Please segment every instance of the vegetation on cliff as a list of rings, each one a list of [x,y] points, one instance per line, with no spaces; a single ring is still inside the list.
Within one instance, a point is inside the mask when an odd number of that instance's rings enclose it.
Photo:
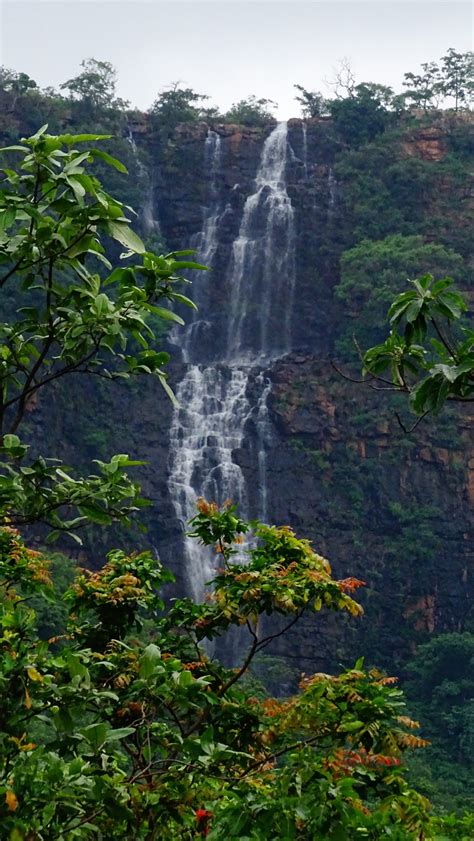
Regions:
[[[427,274],[412,282],[413,288],[398,295],[390,306],[388,315],[392,329],[388,338],[381,344],[367,350],[364,356],[364,370],[369,382],[380,382],[409,395],[409,401],[415,413],[424,418],[428,413],[438,414],[447,401],[462,403],[474,402],[474,331],[460,319],[469,310],[464,297],[453,289],[453,280],[447,277],[435,281],[432,275]],[[398,325],[404,325],[403,335],[397,332]]]
[[[463,296],[454,289],[451,277],[435,280],[428,274],[411,282],[412,288],[399,294],[392,303],[388,312],[390,334],[383,343],[367,350],[364,355],[364,375],[369,386],[384,390],[396,390],[407,395],[412,411],[419,417],[408,433],[429,415],[438,415],[449,402],[464,404],[474,402],[474,332],[467,321],[468,304]],[[474,734],[473,634],[468,631],[471,602],[457,634],[442,634],[420,646],[407,667],[408,681],[407,686],[414,710],[421,714],[434,738],[434,748],[426,763],[414,761],[412,769],[424,791],[438,796],[446,802],[455,803],[460,809],[473,804],[469,783],[472,766],[472,745]],[[459,783],[454,785],[450,778],[454,763],[458,766]],[[432,768],[437,767],[437,781],[433,780]],[[463,831],[461,824],[457,829],[460,835]]]

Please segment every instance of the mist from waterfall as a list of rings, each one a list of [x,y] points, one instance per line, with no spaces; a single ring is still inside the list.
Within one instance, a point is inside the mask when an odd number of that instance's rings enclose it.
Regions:
[[[182,344],[187,370],[176,391],[179,407],[175,410],[170,432],[170,470],[169,489],[177,517],[185,532],[187,522],[196,512],[196,500],[200,496],[220,504],[230,497],[242,515],[267,519],[266,450],[272,437],[267,402],[272,383],[263,368],[290,349],[292,309],[295,275],[294,212],[286,188],[285,176],[288,147],[286,123],[279,123],[264,143],[253,192],[247,197],[225,279],[230,292],[227,347],[224,358],[212,364],[199,364],[200,329],[217,314],[205,312],[205,295],[199,291],[195,297],[202,309],[186,330]],[[219,245],[219,222],[224,212],[218,184],[222,163],[221,137],[210,130],[205,141],[204,158],[209,180],[209,201],[203,212],[202,229],[196,240],[199,261],[211,267]],[[189,588],[194,598],[200,600],[213,571],[209,550],[204,550],[194,540],[184,538],[184,558]],[[246,424],[251,421],[255,424],[257,448],[258,510],[249,511],[245,478],[237,458],[244,441]]]

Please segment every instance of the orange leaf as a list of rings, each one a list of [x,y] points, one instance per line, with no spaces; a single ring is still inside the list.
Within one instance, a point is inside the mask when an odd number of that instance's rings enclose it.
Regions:
[[[5,792],[5,799],[7,806],[10,811],[15,811],[18,807],[18,800],[14,792],[10,789]]]
[[[29,666],[31,667],[27,667],[27,671],[29,678],[33,681],[41,682],[41,683],[45,681],[43,677],[38,671],[35,667]]]

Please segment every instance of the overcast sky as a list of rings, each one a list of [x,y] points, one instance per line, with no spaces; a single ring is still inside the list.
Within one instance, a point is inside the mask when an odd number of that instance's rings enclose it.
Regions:
[[[404,71],[417,71],[421,62],[438,59],[451,45],[462,52],[473,48],[473,5],[469,2],[434,0],[370,0],[366,2],[338,0],[290,0],[206,0],[101,0],[0,0],[0,64],[29,73],[41,86],[56,86],[79,73],[81,59],[91,57],[112,62],[118,70],[118,94],[139,108],[148,108],[160,89],[177,80],[211,97],[211,102],[226,110],[232,102],[251,94],[276,100],[279,104],[278,117],[285,118],[299,114],[292,84],[296,83],[328,93],[323,80],[332,78],[335,65],[344,56],[350,60],[358,81],[376,81],[401,89]]]

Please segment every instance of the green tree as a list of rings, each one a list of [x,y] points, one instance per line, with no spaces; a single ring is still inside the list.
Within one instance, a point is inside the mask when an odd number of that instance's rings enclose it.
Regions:
[[[44,126],[32,137],[3,151],[4,157],[21,156],[18,171],[4,165],[0,205],[0,287],[8,298],[0,328],[0,519],[17,525],[43,521],[57,535],[61,529],[72,534],[88,520],[101,524],[126,519],[142,502],[138,485],[128,478],[127,469],[135,464],[122,453],[107,463],[97,461],[97,472],[80,478],[55,458],[29,457],[29,447],[17,437],[29,406],[54,382],[74,374],[105,378],[110,381],[153,373],[170,394],[164,369],[169,355],[155,349],[155,332],[151,324],[182,323],[182,319],[162,303],[192,303],[175,289],[183,283],[179,271],[197,265],[173,253],[160,257],[148,251],[129,225],[131,210],[107,193],[90,169],[96,160],[126,173],[123,165],[101,149],[78,150],[79,145],[103,138],[92,135],[48,135]],[[123,247],[122,266],[114,269],[105,254],[104,241]]]
[[[28,108],[31,108],[34,99],[34,95],[38,96],[38,87],[36,82],[27,74],[23,72],[17,72],[3,66],[0,66],[0,90],[9,95],[2,107],[10,112],[14,112],[26,96],[28,99]]]
[[[447,748],[452,759],[469,765],[473,764],[474,720],[474,634],[466,632],[437,635],[434,639],[418,647],[416,654],[407,667],[408,676],[407,691],[417,711],[423,718],[426,727],[439,744],[443,745]]]
[[[441,100],[445,99],[453,101],[455,113],[461,108],[469,107],[474,93],[474,61],[472,52],[460,53],[451,47],[446,54],[442,57],[439,64],[435,62],[428,62],[421,65],[422,73],[416,74],[411,72],[403,74],[407,87],[404,96],[406,101],[411,101],[415,105],[425,111],[438,107]]]
[[[293,87],[299,92],[294,98],[301,105],[302,116],[305,118],[312,118],[324,116],[328,113],[328,108],[327,101],[320,92],[310,91],[296,83]]]
[[[3,655],[0,668],[0,813],[4,835],[10,839],[55,839],[109,837],[142,839],[243,838],[330,838],[414,841],[429,829],[426,801],[406,785],[400,763],[405,750],[426,744],[411,732],[417,725],[406,717],[400,690],[377,670],[364,670],[361,662],[335,678],[324,673],[305,677],[297,694],[281,700],[256,698],[241,685],[254,658],[307,611],[334,610],[356,615],[362,611],[351,595],[362,583],[353,578],[334,580],[327,562],[288,529],[253,524],[258,543],[246,551],[248,564],[236,559],[236,549],[249,528],[230,505],[221,510],[201,499],[192,534],[213,551],[217,545],[222,569],[217,573],[209,600],[201,605],[181,599],[165,610],[157,589],[171,577],[149,553],[130,555],[114,550],[99,573],[80,571],[65,597],[69,615],[66,637],[40,643],[28,597],[40,591],[54,600],[45,557],[26,548],[13,528],[0,529],[0,641]],[[232,627],[246,628],[249,644],[241,667],[225,670],[216,658],[209,659],[199,642],[222,636]],[[261,618],[277,612],[285,625],[272,633],[262,629]],[[143,640],[137,630],[147,616],[153,623],[153,638]]]
[[[453,289],[453,281],[450,277],[436,280],[429,274],[411,282],[414,288],[397,296],[391,306],[388,314],[392,329],[386,341],[368,350],[364,356],[364,374],[371,380],[381,380],[386,383],[385,375],[390,375],[389,388],[407,393],[413,411],[422,417],[430,413],[437,414],[448,400],[463,403],[474,401],[474,331],[462,320],[468,308],[462,295]],[[404,326],[403,336],[396,329],[400,324]]]
[[[355,86],[348,97],[335,99],[329,102],[329,110],[333,120],[335,129],[342,139],[350,146],[357,147],[372,140],[378,135],[384,132],[391,120],[392,116],[387,106],[391,101],[393,93],[390,88],[372,83],[362,83]]]
[[[440,67],[434,62],[430,62],[421,64],[422,73],[416,74],[410,72],[404,74],[404,78],[407,88],[404,93],[405,100],[411,100],[413,104],[425,111],[437,107],[442,90]]]
[[[9,69],[4,66],[0,66],[0,88],[4,90],[13,92],[18,95],[22,95],[29,91],[37,88],[37,83],[24,72],[16,72]]]
[[[474,93],[474,52],[460,53],[450,48],[447,53],[441,60],[441,77],[440,90],[444,96],[454,100],[454,109],[456,112],[461,108],[468,108],[473,101]]]
[[[405,236],[395,234],[380,240],[363,240],[354,247],[344,252],[341,258],[341,279],[335,294],[344,304],[349,323],[343,338],[345,352],[349,349],[354,329],[362,348],[383,337],[383,323],[384,315],[401,282],[409,277],[414,277],[425,271],[439,277],[452,274],[462,277],[466,271],[461,256],[439,244],[427,242],[420,236]]]
[[[126,103],[116,97],[117,71],[110,62],[89,58],[81,62],[82,72],[77,76],[63,83],[59,89],[68,91],[72,99],[78,100],[90,109],[121,108],[126,107]]]
[[[196,121],[200,118],[202,113],[201,108],[198,104],[208,99],[207,95],[199,94],[191,88],[185,88],[181,87],[179,82],[175,82],[168,88],[161,92],[151,107],[150,112],[153,121],[156,126],[163,131],[167,131],[171,130],[180,123],[185,122],[192,122]]]
[[[264,126],[270,122],[275,122],[275,118],[271,110],[276,107],[276,103],[269,99],[256,97],[252,95],[233,104],[229,110],[224,116],[225,122],[256,126]]]

